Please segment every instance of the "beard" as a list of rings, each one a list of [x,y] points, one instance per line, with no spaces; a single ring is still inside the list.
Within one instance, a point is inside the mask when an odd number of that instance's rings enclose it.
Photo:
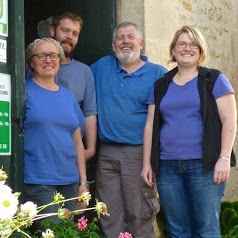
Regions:
[[[76,45],[72,45],[74,44],[70,41],[68,40],[62,40],[60,43],[64,51],[65,56],[66,58],[70,57],[73,53],[76,47]],[[68,44],[68,46],[64,46],[64,43]]]
[[[59,39],[55,36],[53,37],[52,38],[60,43],[64,51],[65,57],[68,58],[72,55],[76,47],[76,45],[75,45],[70,41],[66,39],[65,40],[61,40]],[[68,46],[63,46],[64,43],[68,44]]]
[[[133,51],[128,54],[129,53],[124,53],[119,50],[116,50],[115,53],[116,58],[121,62],[126,63],[132,63],[136,61],[140,56],[140,50],[136,50],[134,49]]]

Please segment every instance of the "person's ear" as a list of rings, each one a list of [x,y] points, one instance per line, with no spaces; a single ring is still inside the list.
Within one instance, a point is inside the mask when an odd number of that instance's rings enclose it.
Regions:
[[[51,26],[50,29],[50,33],[51,37],[54,37],[56,32],[56,30],[54,26]]]
[[[144,39],[140,39],[140,50],[142,50],[144,46]]]
[[[112,49],[115,53],[115,44],[116,43],[112,42]]]

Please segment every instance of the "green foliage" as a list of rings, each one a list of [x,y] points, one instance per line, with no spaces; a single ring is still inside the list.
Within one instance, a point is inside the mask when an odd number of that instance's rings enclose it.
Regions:
[[[70,219],[65,219],[67,220],[60,222],[62,223],[54,224],[52,223],[50,219],[45,219],[47,220],[42,221],[42,224],[45,229],[49,229],[53,231],[54,231],[55,238],[101,238],[105,238],[98,234],[99,229],[97,225],[93,222],[88,224],[87,228],[81,231],[79,229],[77,225],[74,221]]]
[[[67,219],[61,222],[62,223],[54,224],[50,219],[46,219],[41,222],[41,223],[45,230],[49,229],[53,231],[54,233],[55,238],[106,238],[100,235],[99,234],[99,229],[96,223],[95,222],[89,223],[88,224],[86,229],[81,231],[79,229],[77,225],[73,220],[69,219]],[[22,233],[16,231],[9,237],[12,238],[26,238],[26,236]],[[32,238],[39,238],[39,236],[33,235],[25,228],[20,229],[22,230]]]
[[[221,204],[220,223],[222,238],[238,238],[238,201],[233,202],[223,201]]]

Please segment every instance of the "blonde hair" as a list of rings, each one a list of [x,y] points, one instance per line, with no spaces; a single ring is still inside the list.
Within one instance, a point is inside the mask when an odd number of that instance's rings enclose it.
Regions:
[[[177,31],[176,32],[172,41],[170,45],[170,49],[169,51],[170,55],[170,59],[169,62],[176,62],[176,60],[172,52],[177,42],[179,36],[183,33],[187,33],[193,42],[197,44],[199,46],[200,52],[200,56],[198,64],[199,66],[205,64],[205,63],[207,59],[207,48],[205,40],[201,32],[197,29],[193,27],[189,26],[183,26],[182,28]]]
[[[30,65],[32,56],[35,49],[38,44],[42,42],[49,42],[53,43],[58,51],[58,52],[60,56],[60,62],[65,59],[64,51],[62,47],[59,42],[51,38],[44,38],[40,39],[36,39],[31,43],[27,46],[25,53],[25,59],[27,64],[31,69]]]

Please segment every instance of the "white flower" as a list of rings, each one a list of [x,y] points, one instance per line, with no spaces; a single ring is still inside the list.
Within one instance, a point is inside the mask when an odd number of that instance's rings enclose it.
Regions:
[[[24,216],[34,217],[37,213],[37,205],[30,201],[26,202],[25,204],[21,204],[20,209],[21,214]]]
[[[12,191],[12,189],[8,186],[4,184],[1,184],[0,187],[0,195],[3,194],[7,193],[11,193]]]
[[[52,231],[49,229],[47,229],[46,232],[42,232],[42,236],[45,238],[54,238],[55,237],[53,231]]]
[[[18,206],[18,197],[17,197],[13,194],[9,192],[9,189],[8,192],[2,193],[2,191],[0,191],[0,219],[7,219],[13,217],[16,212],[17,212]],[[0,187],[2,187],[5,185],[1,185]]]

